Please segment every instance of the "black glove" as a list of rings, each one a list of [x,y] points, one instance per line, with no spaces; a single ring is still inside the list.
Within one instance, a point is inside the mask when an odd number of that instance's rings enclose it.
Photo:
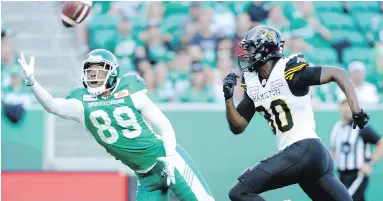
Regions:
[[[238,85],[237,84],[237,78],[239,78],[238,74],[237,76],[233,71],[229,71],[231,72],[223,79],[223,89],[225,100],[227,100],[233,97],[234,91],[234,86]]]
[[[360,129],[361,129],[365,127],[365,126],[368,122],[370,118],[370,116],[361,109],[361,112],[358,114],[354,114],[353,117],[354,121],[353,125],[353,129],[355,129],[357,125]]]

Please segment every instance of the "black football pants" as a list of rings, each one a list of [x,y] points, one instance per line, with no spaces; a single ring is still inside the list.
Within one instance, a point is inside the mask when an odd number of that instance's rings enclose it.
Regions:
[[[272,156],[263,160],[257,165],[249,169],[239,176],[238,180],[229,192],[229,196],[232,201],[265,201],[259,194],[271,190],[287,186],[293,184],[299,184],[306,194],[314,201],[353,201],[344,186],[335,175],[333,169],[333,163],[328,151],[319,139],[306,139],[297,142],[289,146],[283,150]]]

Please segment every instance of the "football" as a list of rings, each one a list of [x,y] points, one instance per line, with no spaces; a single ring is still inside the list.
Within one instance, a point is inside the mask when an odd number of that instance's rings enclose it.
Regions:
[[[80,23],[86,19],[90,12],[92,3],[91,1],[67,1],[63,4],[61,17],[63,25],[68,28]]]

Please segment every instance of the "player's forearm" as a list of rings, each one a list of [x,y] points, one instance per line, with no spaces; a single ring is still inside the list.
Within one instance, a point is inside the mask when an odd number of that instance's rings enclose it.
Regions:
[[[48,112],[52,114],[58,115],[63,118],[68,119],[69,119],[74,116],[75,117],[80,115],[76,115],[81,111],[80,105],[75,103],[76,102],[71,101],[61,98],[55,98],[50,95],[36,80],[33,85],[29,87],[33,93],[44,109]]]
[[[379,162],[379,161],[383,156],[383,137],[382,140],[381,138],[377,144],[375,151],[371,159],[371,162],[370,163],[374,164],[378,162]]]
[[[361,110],[355,90],[350,78],[349,77],[346,71],[340,68],[330,67],[323,67],[321,73],[321,84],[327,83],[333,81],[335,81],[344,93],[346,96],[351,110],[353,114],[358,114],[362,111]]]
[[[241,115],[240,115],[235,107],[232,99],[229,99],[225,101],[226,105],[226,118],[230,129],[233,134],[238,134],[242,133],[245,129],[247,124],[246,123]]]
[[[174,155],[176,147],[176,139],[174,130],[169,120],[156,105],[147,97],[145,93],[141,91],[142,92],[137,92],[131,96],[135,106],[140,110],[143,117],[156,127],[158,128],[159,132],[162,137],[166,154],[167,155]]]
[[[50,113],[52,113],[57,110],[55,107],[55,101],[53,97],[36,81],[35,81],[33,85],[29,87],[35,96],[37,100],[38,100],[45,110],[46,110]]]

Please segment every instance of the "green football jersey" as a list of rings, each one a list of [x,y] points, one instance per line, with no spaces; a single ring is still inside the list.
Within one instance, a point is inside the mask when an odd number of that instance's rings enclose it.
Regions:
[[[138,109],[134,106],[131,95],[142,90],[146,90],[146,86],[144,81],[140,76],[135,73],[128,73],[118,79],[116,87],[113,91],[107,98],[91,96],[84,87],[74,88],[66,98],[69,99],[73,98],[81,101],[84,109],[84,125],[98,143],[106,149],[106,151],[129,167],[134,170],[144,170],[150,167],[157,161],[157,157],[165,156],[165,151],[162,140],[156,134],[151,127],[150,123],[146,122]]]

